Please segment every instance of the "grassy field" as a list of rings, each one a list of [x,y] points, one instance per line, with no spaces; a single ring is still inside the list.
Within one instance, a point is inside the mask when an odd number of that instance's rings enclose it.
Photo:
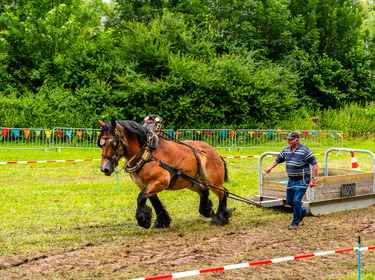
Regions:
[[[120,173],[120,189],[118,193],[116,176],[105,177],[99,170],[99,161],[85,162],[10,164],[0,165],[0,277],[7,279],[21,278],[30,279],[94,279],[126,279],[134,277],[149,276],[161,274],[157,265],[146,269],[141,266],[142,258],[129,270],[83,269],[69,270],[69,268],[43,273],[36,269],[38,261],[84,248],[110,246],[125,246],[136,247],[142,244],[153,254],[158,250],[156,243],[164,242],[164,237],[174,241],[180,237],[197,237],[205,241],[240,232],[248,234],[262,234],[261,228],[270,229],[268,238],[279,240],[293,238],[284,230],[291,218],[291,212],[274,209],[259,209],[240,202],[231,200],[228,207],[236,209],[229,225],[225,227],[214,227],[198,213],[199,201],[197,194],[186,190],[176,192],[166,191],[159,195],[170,214],[172,221],[171,228],[163,230],[147,230],[139,227],[135,219],[136,201],[139,190],[124,172]],[[227,159],[228,163],[246,168],[229,167],[230,182],[226,186],[231,192],[250,199],[258,193],[258,158]],[[82,159],[100,159],[101,150],[63,150],[59,151],[0,150],[0,162]],[[356,239],[337,242],[333,242],[344,228],[339,227],[321,238],[332,238],[325,247],[303,248],[303,252],[310,253],[322,250],[342,249],[338,246],[355,247]],[[322,272],[316,279],[356,279],[356,262],[352,260],[352,267],[346,266],[336,276],[334,271]],[[351,169],[350,154],[329,156],[329,166]],[[266,253],[256,255],[258,260],[294,255],[296,251],[285,248],[281,251],[276,251],[272,244],[267,244],[273,254]],[[375,141],[356,140],[343,145],[348,148],[375,150]],[[254,279],[238,272],[230,272],[224,275],[216,273],[201,279]],[[259,155],[267,150],[218,150],[222,156],[245,155]],[[363,171],[373,171],[372,159],[367,155],[357,153],[356,157]],[[375,267],[368,261],[364,268],[364,279],[373,279]],[[167,269],[181,271],[194,268],[183,262],[179,265],[167,266]],[[285,265],[271,277],[263,279],[281,279],[289,266]],[[345,220],[355,213],[363,213],[367,210],[354,210],[347,214],[337,214],[338,218]],[[271,227],[283,227],[284,232],[280,236],[274,237]],[[203,260],[196,269],[209,267],[212,262]],[[227,261],[251,261],[244,255]],[[264,169],[274,158],[264,158],[263,167]],[[317,156],[318,162],[323,165],[323,156]],[[371,259],[372,252],[368,252],[364,260]],[[218,200],[211,194],[216,209]],[[278,166],[276,170],[283,170],[285,166]],[[364,234],[364,241],[371,239]],[[325,151],[313,151],[318,154]],[[321,235],[316,233],[316,239]],[[325,262],[321,259],[315,262]],[[247,231],[251,226],[252,232]],[[371,246],[375,244],[362,245]]]

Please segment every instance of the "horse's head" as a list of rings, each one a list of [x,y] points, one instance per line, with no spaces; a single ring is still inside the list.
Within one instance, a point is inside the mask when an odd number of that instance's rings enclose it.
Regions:
[[[127,142],[124,136],[124,128],[115,121],[113,120],[109,122],[105,123],[99,120],[98,120],[101,127],[100,135],[97,142],[98,146],[102,148],[102,157],[100,165],[100,170],[108,176],[112,174],[115,168],[118,164],[119,159],[125,154],[127,147]]]

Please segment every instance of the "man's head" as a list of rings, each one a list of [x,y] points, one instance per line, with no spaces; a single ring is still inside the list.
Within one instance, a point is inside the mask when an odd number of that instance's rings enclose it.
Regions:
[[[299,133],[298,133],[294,131],[290,133],[289,133],[287,137],[284,138],[288,140],[288,146],[291,146],[289,147],[294,148],[298,146],[299,142],[299,137],[300,137]]]

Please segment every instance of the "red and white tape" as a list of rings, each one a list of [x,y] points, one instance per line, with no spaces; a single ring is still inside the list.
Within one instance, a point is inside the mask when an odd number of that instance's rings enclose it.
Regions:
[[[169,279],[173,279],[185,277],[198,275],[202,274],[215,272],[235,269],[248,267],[253,266],[268,264],[287,261],[313,257],[331,254],[344,252],[357,250],[362,251],[371,250],[375,249],[375,245],[370,247],[366,247],[360,248],[357,247],[345,249],[330,251],[316,253],[304,255],[293,256],[281,258],[267,260],[255,262],[251,262],[238,264],[230,265],[219,267],[200,270],[196,270],[174,273],[170,274],[151,277],[140,278],[132,279],[130,280],[154,280]]]
[[[94,161],[99,161],[102,159],[79,159],[77,160],[56,160],[36,161],[18,161],[4,162],[0,162],[0,164],[18,164],[37,163],[48,163],[67,162],[75,162]],[[260,156],[223,156],[222,158],[226,159],[237,158],[260,158]],[[263,157],[277,157],[277,155],[267,155]],[[324,154],[313,154],[316,155],[326,155]],[[123,159],[120,159],[120,161],[123,161]],[[337,153],[333,153],[331,154],[335,154]]]
[[[55,160],[37,161],[24,161],[4,162],[0,162],[0,164],[17,164],[34,163],[48,163],[65,162],[76,162],[93,161],[97,161],[101,159],[79,159],[77,160]]]

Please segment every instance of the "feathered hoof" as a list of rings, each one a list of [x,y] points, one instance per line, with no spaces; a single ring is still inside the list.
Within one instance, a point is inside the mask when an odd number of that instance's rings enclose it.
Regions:
[[[226,209],[220,212],[217,212],[213,217],[211,221],[211,224],[214,225],[223,226],[229,224],[229,218],[231,217],[233,209],[230,210]]]
[[[168,213],[166,212],[162,212],[164,213],[159,214],[154,222],[153,228],[168,228],[170,226],[171,220],[171,219]]]
[[[145,205],[142,207],[137,209],[136,216],[137,222],[138,220],[138,225],[142,227],[147,229],[150,228],[151,224],[152,224],[151,219],[152,221],[152,210],[149,206]]]

